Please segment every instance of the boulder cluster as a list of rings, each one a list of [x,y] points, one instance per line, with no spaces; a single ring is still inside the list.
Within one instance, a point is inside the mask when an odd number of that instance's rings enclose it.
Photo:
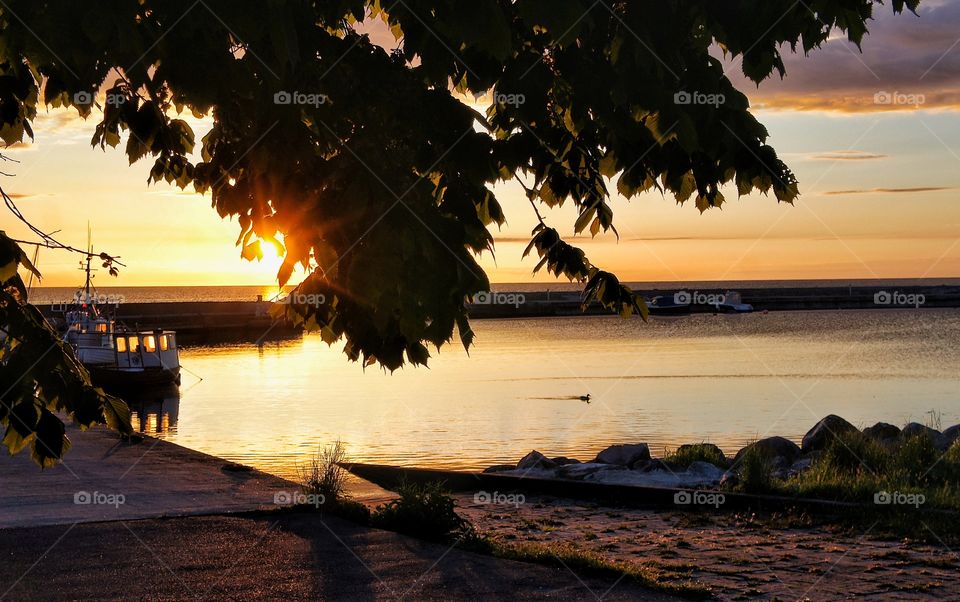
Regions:
[[[760,439],[739,450],[731,460],[717,446],[706,443],[684,445],[665,458],[653,458],[646,443],[621,444],[611,445],[586,462],[566,457],[549,457],[534,449],[515,464],[495,465],[483,471],[543,478],[556,478],[624,484],[685,487],[712,486],[736,483],[742,461],[747,454],[757,455],[770,469],[772,476],[783,479],[799,474],[811,466],[816,458],[838,438],[859,432],[892,449],[909,438],[926,437],[939,450],[946,450],[960,439],[960,424],[942,431],[917,423],[910,423],[901,428],[882,422],[861,430],[838,415],[829,415],[821,420],[808,431],[799,444],[786,438],[777,436]],[[687,461],[691,457],[700,459]]]

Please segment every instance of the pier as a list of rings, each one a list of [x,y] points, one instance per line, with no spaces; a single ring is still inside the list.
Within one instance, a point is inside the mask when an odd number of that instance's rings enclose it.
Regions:
[[[132,303],[109,306],[118,320],[133,328],[148,330],[159,328],[176,331],[181,344],[192,345],[232,342],[258,342],[296,337],[301,329],[283,320],[275,320],[268,314],[273,302],[252,300],[245,301]],[[899,286],[839,286],[823,287],[738,288],[743,302],[752,305],[756,311],[857,310],[960,308],[960,285]],[[472,319],[551,317],[602,315],[609,313],[597,304],[582,309],[580,293],[575,291],[514,292],[500,290],[478,297],[478,301],[468,306]],[[726,288],[683,288],[636,290],[647,300],[659,296],[671,297],[684,292],[693,298],[691,313],[713,313],[717,310],[711,305],[695,302],[699,298],[724,295]],[[48,319],[62,317],[63,306],[40,304],[39,309]]]

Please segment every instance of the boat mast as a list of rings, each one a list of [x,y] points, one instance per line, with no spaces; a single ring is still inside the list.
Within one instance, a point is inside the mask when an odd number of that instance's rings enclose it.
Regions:
[[[91,268],[92,254],[92,233],[90,223],[88,220],[88,238],[86,264],[84,268],[85,274],[84,295],[83,304],[91,307],[93,298],[91,294],[92,282]]]

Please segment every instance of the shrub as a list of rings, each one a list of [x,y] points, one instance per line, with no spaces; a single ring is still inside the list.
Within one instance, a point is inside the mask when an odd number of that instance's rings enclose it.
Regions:
[[[329,508],[329,512],[339,517],[352,522],[363,525],[370,525],[371,513],[368,507],[362,503],[354,500],[344,499],[337,499]]]
[[[404,482],[398,488],[399,499],[380,506],[371,514],[371,524],[376,527],[394,531],[432,541],[443,542],[452,542],[467,526],[467,522],[455,513],[455,501],[439,482],[421,484]]]

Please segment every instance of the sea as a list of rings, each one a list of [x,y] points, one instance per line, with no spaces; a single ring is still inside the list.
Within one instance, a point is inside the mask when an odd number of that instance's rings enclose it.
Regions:
[[[494,464],[513,463],[531,450],[588,460],[610,444],[647,442],[656,456],[686,443],[711,442],[731,454],[755,439],[778,434],[797,440],[822,417],[835,413],[862,427],[882,421],[898,425],[914,421],[945,429],[960,420],[960,309],[897,309],[778,312],[726,315],[697,314],[680,318],[581,317],[475,320],[476,342],[468,355],[457,341],[432,352],[429,368],[406,367],[393,373],[347,361],[340,343],[329,347],[315,334],[272,343],[187,347],[182,349],[183,382],[179,390],[155,391],[130,400],[138,429],[188,447],[294,479],[317,451],[340,440],[353,461],[457,469],[480,469]],[[260,287],[102,288],[100,294],[122,295],[126,301],[252,300],[271,291]],[[759,283],[640,283],[637,288],[753,288]],[[33,289],[30,299],[37,304],[62,302],[72,297],[73,289]],[[903,280],[843,282],[897,286],[932,282]],[[501,291],[548,290],[544,285],[499,285]],[[764,286],[818,286],[818,282],[765,282]],[[819,281],[820,286],[837,286],[837,281]]]

